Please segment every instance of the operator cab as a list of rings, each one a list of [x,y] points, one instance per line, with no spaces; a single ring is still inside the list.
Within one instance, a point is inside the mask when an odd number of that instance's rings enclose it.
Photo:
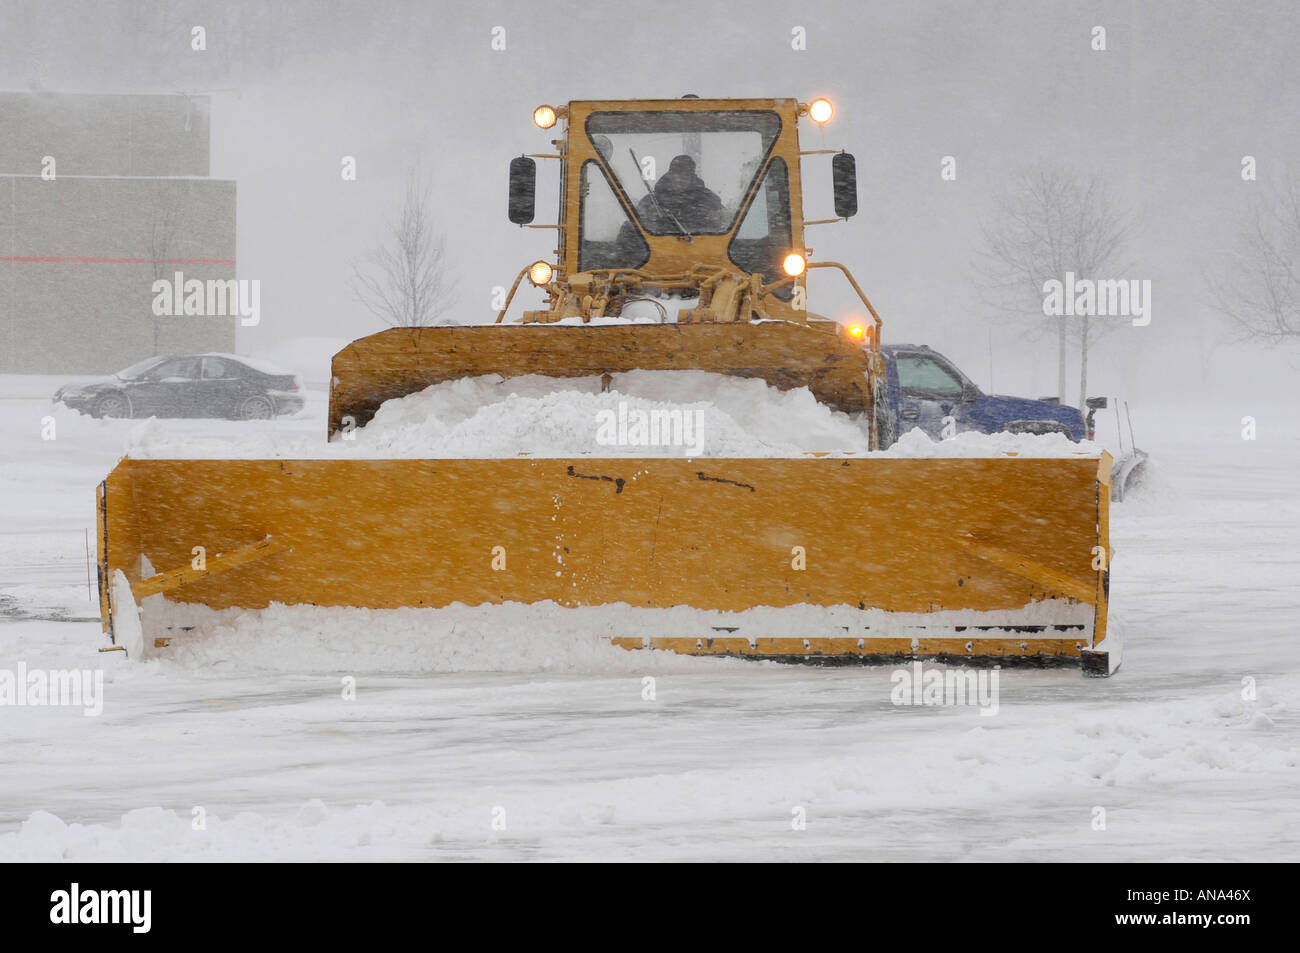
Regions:
[[[788,171],[783,158],[771,154],[783,122],[777,112],[756,110],[655,111],[594,111],[585,126],[596,156],[582,164],[578,270],[641,268],[651,254],[643,234],[675,237],[690,244],[699,236],[732,235],[726,249],[731,262],[746,272],[762,274],[767,282],[782,278],[781,261],[792,245]]]

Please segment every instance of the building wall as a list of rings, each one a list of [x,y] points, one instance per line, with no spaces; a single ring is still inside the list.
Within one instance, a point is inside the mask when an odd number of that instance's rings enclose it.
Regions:
[[[55,156],[59,175],[136,176],[188,176],[205,177],[209,175],[209,99],[201,96],[0,92],[0,172],[15,174],[39,174],[43,156]]]
[[[154,317],[152,284],[156,278],[235,278],[236,183],[205,178],[208,170],[208,109],[204,99],[181,96],[120,96],[0,93],[0,373],[107,374],[155,353],[233,349],[238,317]],[[56,178],[40,177],[42,157],[55,157]]]

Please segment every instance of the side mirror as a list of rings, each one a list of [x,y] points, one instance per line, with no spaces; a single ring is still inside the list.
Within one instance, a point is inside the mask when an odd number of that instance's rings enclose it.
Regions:
[[[849,218],[857,213],[858,205],[856,182],[856,166],[854,156],[846,152],[841,152],[832,157],[832,165],[835,215],[839,218]]]
[[[533,221],[535,214],[536,165],[533,159],[525,156],[520,156],[511,160],[509,174],[509,220],[516,225],[526,225]]]
[[[1088,409],[1094,411],[1100,409],[1106,409],[1108,405],[1108,397],[1093,397],[1086,400],[1086,405]]]

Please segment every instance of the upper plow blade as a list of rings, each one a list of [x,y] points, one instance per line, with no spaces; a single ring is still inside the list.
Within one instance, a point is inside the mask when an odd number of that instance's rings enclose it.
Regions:
[[[776,656],[932,655],[1076,658],[1105,637],[1109,457],[904,460],[890,457],[794,459],[123,460],[108,477],[100,494],[100,575],[106,626],[112,627],[111,579],[120,570],[139,598],[155,593],[174,603],[257,609],[274,602],[383,609],[511,602],[586,607],[623,603],[631,607],[627,645],[654,645],[684,651]],[[712,611],[699,630],[632,628],[632,614],[683,606]],[[1066,606],[1065,624],[1057,625],[1030,604]],[[195,569],[197,546],[206,554],[206,566]],[[142,555],[156,574],[142,579]]]
[[[848,414],[869,410],[872,405],[866,374],[878,356],[822,327],[772,320],[763,323],[582,325],[534,324],[391,329],[357,340],[333,357],[329,415],[330,436],[345,429],[345,416],[355,428],[367,423],[385,400],[398,398],[436,384],[483,374],[511,378],[534,374],[554,378],[590,377],[636,370],[696,370],[762,379],[781,390],[807,386],[818,400]]]

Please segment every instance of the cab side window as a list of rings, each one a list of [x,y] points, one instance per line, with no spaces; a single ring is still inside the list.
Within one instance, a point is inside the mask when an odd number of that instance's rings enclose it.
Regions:
[[[782,261],[793,245],[787,167],[781,157],[774,157],[767,172],[752,201],[728,250],[730,259],[745,272],[762,274],[767,282],[775,282],[783,277]],[[789,301],[795,288],[791,284],[775,290],[775,295]]]
[[[582,189],[580,201],[579,271],[608,268],[633,269],[645,264],[649,257],[649,247],[639,231],[629,218],[599,164],[589,159],[582,168]]]

